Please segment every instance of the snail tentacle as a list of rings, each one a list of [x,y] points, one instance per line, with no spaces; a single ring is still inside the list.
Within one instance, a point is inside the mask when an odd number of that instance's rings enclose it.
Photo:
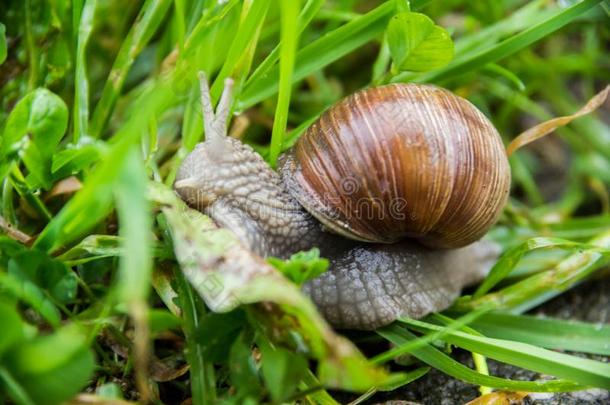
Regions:
[[[202,70],[198,73],[200,88],[200,95],[204,128],[206,139],[209,139],[214,136],[214,128],[215,114],[214,114],[209,86],[206,74]]]
[[[225,135],[228,133],[227,128],[228,120],[233,100],[232,96],[234,81],[230,78],[226,78],[224,84],[224,88],[219,102],[216,109],[216,117],[215,121],[216,129],[216,133]]]
[[[225,79],[223,91],[215,112],[212,105],[212,101],[209,84],[206,75],[204,71],[200,71],[198,74],[200,86],[200,95],[206,140],[213,142],[216,139],[225,137],[227,133],[227,124],[233,100],[232,96],[234,81],[230,78]]]

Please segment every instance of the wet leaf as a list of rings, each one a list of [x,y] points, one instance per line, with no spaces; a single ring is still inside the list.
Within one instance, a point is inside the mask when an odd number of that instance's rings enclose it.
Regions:
[[[23,338],[24,333],[23,328],[23,323],[15,307],[5,302],[0,301],[0,318],[2,321],[2,327],[3,331],[0,335],[0,359],[4,353]]]
[[[239,338],[235,340],[231,346],[229,361],[230,377],[232,386],[236,388],[237,392],[236,396],[239,398],[245,398],[252,397],[257,398],[260,396],[261,386],[255,361],[249,339],[245,334],[241,334]]]
[[[315,248],[305,252],[299,252],[293,255],[287,260],[283,260],[271,257],[266,260],[285,275],[285,276],[298,285],[302,285],[304,283],[317,277],[326,271],[329,265],[329,261],[327,259],[319,257],[319,249]]]
[[[93,163],[101,158],[106,147],[98,142],[99,143],[83,144],[79,144],[78,146],[70,145],[65,149],[57,153],[53,156],[52,169],[53,174],[57,177],[64,177],[67,175],[77,173],[86,168]]]
[[[0,235],[0,262],[3,266],[7,265],[9,260],[14,257],[21,252],[25,251],[26,249],[23,244],[19,243],[7,236]]]
[[[68,110],[62,99],[45,88],[39,88],[29,93],[18,102],[8,117],[0,150],[0,154],[6,157],[15,153],[20,149],[23,149],[23,160],[29,171],[39,184],[48,189],[51,185],[51,164],[56,147],[66,131],[68,120]],[[29,136],[29,142],[20,142],[25,136]]]
[[[230,312],[221,314],[215,313],[207,313],[201,320],[200,326],[196,332],[197,339],[201,344],[203,348],[203,356],[211,361],[215,363],[222,364],[227,363],[231,344],[236,340],[246,323],[244,312],[238,309]]]
[[[29,305],[53,326],[58,326],[61,318],[59,311],[54,304],[44,292],[34,283],[4,272],[0,272],[0,292]],[[13,263],[12,258],[10,263]]]
[[[148,314],[149,320],[149,326],[151,334],[159,333],[165,331],[172,329],[178,329],[181,325],[181,320],[170,312],[166,310],[156,309],[151,309]]]
[[[4,364],[12,377],[32,399],[37,404],[55,404],[71,398],[85,386],[93,372],[94,366],[93,354],[88,348],[85,336],[74,326],[65,327],[50,335],[38,337],[30,341],[25,341],[7,355]]]
[[[395,67],[399,70],[422,72],[433,70],[445,66],[453,57],[453,42],[445,29],[436,25],[430,18],[423,14],[411,12],[403,12],[392,17],[388,25],[387,36],[389,47]]]
[[[75,298],[77,290],[77,276],[71,271],[61,262],[50,258],[42,252],[35,250],[30,250],[17,255],[9,264],[8,273],[24,283],[31,283],[45,291],[56,301],[62,303],[67,303],[71,301]]]
[[[131,155],[133,144],[138,137],[127,131],[107,152],[113,159],[103,159],[91,174],[83,181],[83,188],[78,192],[74,196],[50,222],[39,235],[34,246],[41,250],[54,251],[81,236],[109,214],[112,209],[114,191],[122,171],[127,168],[126,159]]]
[[[281,403],[294,393],[299,383],[308,371],[308,365],[305,357],[280,347],[273,347],[267,342],[262,340],[257,344],[261,350],[262,356],[261,367],[262,365],[262,373],[273,400],[277,403]]]

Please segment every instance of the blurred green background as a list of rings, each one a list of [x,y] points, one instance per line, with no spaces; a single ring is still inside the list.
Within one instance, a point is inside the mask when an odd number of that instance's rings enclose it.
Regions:
[[[557,391],[610,386],[610,370],[601,362],[581,363],[574,357],[555,357],[544,347],[609,355],[610,329],[604,325],[552,323],[533,328],[526,337],[519,333],[531,319],[519,315],[584,280],[601,276],[610,256],[610,112],[608,101],[597,111],[524,148],[511,157],[513,187],[509,204],[491,235],[507,252],[486,293],[461,299],[451,313],[397,330],[350,337],[356,345],[335,336],[312,311],[300,309],[305,297],[278,303],[282,316],[269,320],[256,304],[221,315],[211,313],[185,277],[186,268],[175,248],[183,236],[200,231],[174,215],[184,209],[169,191],[180,161],[203,136],[196,72],[204,69],[212,79],[212,94],[217,100],[226,76],[236,80],[236,99],[231,134],[249,143],[272,163],[325,108],[360,88],[397,81],[434,83],[470,100],[492,120],[507,143],[520,132],[552,117],[572,114],[610,82],[610,4],[604,0],[571,1],[399,1],[143,0],[3,0],[0,9],[0,171],[2,175],[0,229],[0,400],[21,404],[56,403],[78,396],[78,401],[139,400],[163,403],[235,403],[284,402],[335,403],[326,386],[368,395],[402,386],[426,374],[429,365],[470,384],[522,391],[533,390],[533,383],[496,380],[486,375],[485,358],[475,353],[475,371],[453,363],[444,350],[453,345],[504,361],[526,368],[540,367],[561,379],[540,385],[539,390]],[[450,35],[434,52],[409,56],[395,51],[410,40],[404,22],[424,19],[415,12],[430,17],[421,23]],[[474,322],[484,304],[518,318],[489,317],[484,339],[464,328],[465,341],[451,334],[460,328],[445,315],[469,317],[462,323]],[[420,359],[394,363],[384,369],[377,366],[394,358],[367,360],[357,347],[364,348],[369,359],[389,348],[389,340]],[[191,248],[204,251],[225,237],[203,218],[198,218],[213,238]],[[317,265],[315,254],[296,258],[296,268]],[[502,330],[507,340],[503,349],[487,339]],[[393,36],[387,28],[391,18],[402,14]]]

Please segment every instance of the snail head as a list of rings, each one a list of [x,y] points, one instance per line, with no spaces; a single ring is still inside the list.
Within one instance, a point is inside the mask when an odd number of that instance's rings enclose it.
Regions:
[[[244,144],[238,140],[227,136],[227,123],[231,109],[233,81],[229,78],[225,80],[225,87],[214,113],[208,82],[204,73],[200,71],[199,76],[205,137],[205,141],[198,144],[183,160],[177,174],[174,188],[183,200],[200,211],[204,211],[221,198],[224,202],[239,203],[247,194],[252,192],[252,186],[260,181],[261,174],[269,169],[261,157],[249,146]]]

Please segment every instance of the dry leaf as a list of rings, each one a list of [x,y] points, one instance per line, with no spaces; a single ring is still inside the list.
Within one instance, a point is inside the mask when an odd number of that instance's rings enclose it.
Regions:
[[[500,391],[496,391],[489,394],[484,395],[473,400],[467,403],[466,405],[520,405],[528,394],[527,392],[518,392]]]
[[[507,155],[509,156],[517,150],[526,145],[552,132],[557,128],[565,126],[575,119],[594,111],[604,103],[610,91],[610,86],[606,86],[606,88],[600,92],[587,102],[587,104],[573,115],[558,117],[539,124],[527,130],[516,137],[507,147]]]
[[[183,359],[176,356],[172,356],[162,359],[153,356],[151,359],[149,371],[153,380],[157,382],[168,382],[180,377],[185,374],[189,369],[189,364],[184,363]]]
[[[61,195],[72,194],[78,191],[82,188],[82,184],[79,179],[74,176],[70,176],[57,182],[45,197],[45,201]]]

